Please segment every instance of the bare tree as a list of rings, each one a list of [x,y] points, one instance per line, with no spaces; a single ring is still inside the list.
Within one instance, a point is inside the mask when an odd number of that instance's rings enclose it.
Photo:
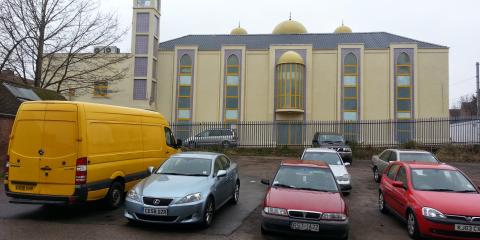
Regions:
[[[94,46],[110,46],[119,41],[126,33],[126,29],[121,29],[116,16],[111,13],[102,13],[97,10],[99,2],[90,0],[0,0],[1,7],[0,14],[0,42],[0,69],[6,67],[13,68],[21,77],[33,79],[36,87],[47,88],[63,93],[72,89],[76,89],[78,94],[82,90],[93,88],[96,82],[101,81],[113,82],[124,78],[127,68],[118,66],[130,56],[127,54],[110,56],[92,51]]]

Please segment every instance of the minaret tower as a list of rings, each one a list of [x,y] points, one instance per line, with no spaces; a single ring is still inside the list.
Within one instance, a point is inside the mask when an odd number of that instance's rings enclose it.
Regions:
[[[157,86],[158,72],[158,58],[159,30],[160,18],[161,0],[133,0],[132,43],[132,52],[134,56],[133,85],[133,102],[136,107],[151,110],[156,110]]]

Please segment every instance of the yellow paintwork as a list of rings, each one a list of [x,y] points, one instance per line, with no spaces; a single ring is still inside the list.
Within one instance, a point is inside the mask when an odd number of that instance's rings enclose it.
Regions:
[[[293,63],[300,64],[304,65],[304,61],[300,54],[294,51],[288,51],[284,53],[283,53],[281,57],[279,59],[277,64]]]
[[[346,26],[342,23],[342,25],[336,28],[334,32],[335,33],[352,33],[352,29],[350,27]]]
[[[273,34],[303,34],[308,33],[307,30],[302,23],[290,19],[282,22],[275,27],[272,33]]]
[[[245,29],[239,26],[240,27],[238,27],[234,29],[229,33],[232,35],[247,35],[248,33]]]
[[[167,157],[179,151],[166,145],[164,128],[169,127],[168,123],[161,114],[149,111],[105,105],[77,102],[65,102],[48,101],[44,102],[31,102],[23,103],[19,109],[12,131],[11,140],[8,150],[10,157],[9,189],[14,192],[45,195],[64,196],[72,196],[75,189],[75,178],[76,160],[86,156],[88,160],[87,173],[87,185],[120,178],[124,181],[127,176],[146,172],[147,166],[160,166]],[[108,191],[108,188],[88,192],[88,200],[95,200],[103,198]],[[17,190],[14,183],[29,183],[34,185],[33,189]],[[139,180],[133,180],[126,183],[126,191]],[[45,152],[42,157],[38,152],[41,148]],[[48,166],[51,170],[40,169]]]

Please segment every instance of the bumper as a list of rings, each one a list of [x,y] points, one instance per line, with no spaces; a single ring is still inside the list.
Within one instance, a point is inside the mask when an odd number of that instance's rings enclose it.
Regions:
[[[342,192],[350,192],[352,188],[352,185],[350,183],[346,184],[344,184],[340,183],[339,185]]]
[[[34,204],[57,205],[67,205],[79,203],[83,203],[87,201],[88,190],[86,185],[76,186],[73,196],[66,196],[44,195],[35,194],[19,193],[12,192],[8,189],[8,183],[5,187],[5,191],[6,195],[10,198],[9,202],[19,204]]]
[[[480,233],[476,233],[455,231],[455,224],[471,225],[480,226],[480,223],[469,223],[465,221],[440,220],[429,220],[419,216],[419,230],[422,235],[436,238],[441,239],[463,240],[470,239],[480,239]]]
[[[153,223],[170,224],[191,223],[197,223],[202,221],[204,206],[206,201],[201,201],[187,204],[164,206],[166,207],[156,207],[142,204],[142,203],[133,202],[126,200],[125,205],[124,217],[130,220],[138,222]],[[144,208],[158,208],[167,209],[167,216],[162,216],[148,215],[144,214]]]
[[[262,227],[265,231],[305,236],[318,237],[324,237],[330,239],[343,239],[347,237],[349,229],[349,224],[348,220],[339,222],[327,221],[313,221],[298,219],[290,219],[289,217],[268,215],[262,212]],[[313,232],[297,230],[291,230],[290,225],[291,220],[297,222],[304,223],[308,223],[319,224],[319,232]]]

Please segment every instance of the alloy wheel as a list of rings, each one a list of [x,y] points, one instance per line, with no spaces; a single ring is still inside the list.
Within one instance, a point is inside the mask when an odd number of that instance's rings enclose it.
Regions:
[[[213,219],[213,213],[214,215],[213,210],[214,212],[213,208],[213,204],[212,201],[209,201],[207,206],[206,208],[204,220],[206,224],[206,225],[210,225]]]
[[[377,182],[379,182],[380,177],[379,174],[378,170],[376,167],[374,170],[374,180]]]
[[[235,189],[234,198],[235,202],[238,202],[239,198],[239,188],[240,188],[239,184],[236,184]]]
[[[415,230],[416,226],[416,223],[415,218],[413,214],[413,213],[410,212],[408,215],[407,225],[408,229],[408,232],[410,236],[414,236],[415,234],[416,228]]]

